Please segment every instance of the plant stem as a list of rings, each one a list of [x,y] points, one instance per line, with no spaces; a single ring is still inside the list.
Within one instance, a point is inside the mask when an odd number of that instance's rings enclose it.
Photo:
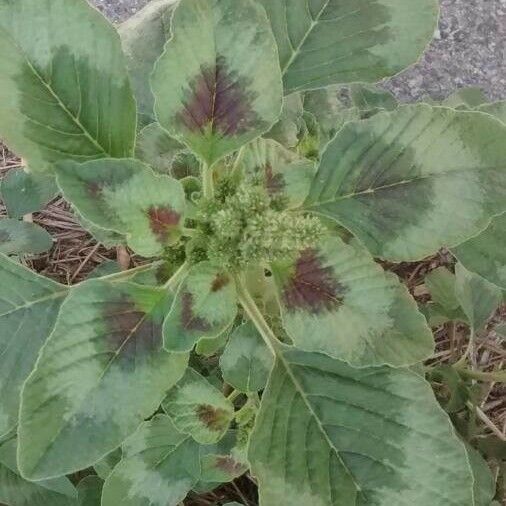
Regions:
[[[213,169],[208,164],[204,164],[202,169],[203,179],[203,194],[205,198],[210,199],[214,198],[214,188],[213,173]]]
[[[164,288],[171,291],[175,289],[179,283],[185,276],[189,272],[190,266],[188,262],[184,262],[168,281],[164,284]]]
[[[469,378],[481,381],[499,382],[506,383],[506,371],[499,371],[487,372],[472,370],[459,366],[454,366],[454,367],[458,373]]]
[[[243,280],[238,276],[236,276],[236,283],[239,302],[240,302],[246,313],[254,324],[264,340],[266,344],[275,357],[277,355],[276,348],[279,344],[279,342],[249,292]]]
[[[228,396],[227,399],[231,401],[232,402],[239,396],[241,395],[241,392],[237,390],[233,390]]]

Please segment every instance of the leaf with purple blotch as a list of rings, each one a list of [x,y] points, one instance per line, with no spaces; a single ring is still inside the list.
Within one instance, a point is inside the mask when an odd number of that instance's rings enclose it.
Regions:
[[[192,368],[188,368],[183,377],[171,390],[162,404],[164,410],[171,418],[178,430],[191,435],[197,442],[205,445],[215,443],[222,439],[229,427],[234,417],[234,408],[232,403],[215,387],[202,376]]]
[[[233,322],[237,313],[236,291],[234,282],[230,274],[219,267],[209,262],[201,262],[193,267],[179,288],[170,312],[165,320],[163,330],[165,350],[179,352],[190,351],[201,338],[219,337]]]
[[[169,133],[185,143],[209,165],[269,130],[279,117],[282,105],[282,84],[275,41],[265,13],[261,6],[250,0],[182,0],[172,16],[172,27],[173,37],[169,40],[152,76],[152,86],[155,96],[155,113],[159,122]]]
[[[68,474],[92,465],[114,449],[157,409],[167,392],[181,377],[187,365],[188,355],[166,353],[162,347],[162,324],[173,297],[164,289],[141,286],[128,281],[90,280],[76,286],[63,304],[54,330],[40,353],[35,369],[25,383],[22,391],[19,427],[19,465],[23,476],[36,480]],[[88,444],[77,444],[85,439]]]
[[[432,334],[424,318],[406,289],[393,274],[384,271],[363,247],[347,245],[339,238],[325,238],[312,247],[303,250],[292,260],[279,261],[271,266],[277,288],[284,326],[297,347],[304,350],[322,352],[356,366],[368,366],[386,364],[397,366],[413,364],[429,357],[433,351],[434,344]]]
[[[271,198],[276,199],[281,199],[287,208],[293,208],[301,206],[308,195],[316,170],[314,163],[308,159],[300,157],[295,153],[288,150],[273,140],[259,138],[245,147],[240,156],[241,166],[247,175],[255,179],[259,178]]]
[[[107,159],[78,164],[71,162],[65,162],[57,165],[57,181],[65,196],[83,217],[97,227],[125,235],[129,246],[140,255],[149,257],[161,254],[166,246],[174,244],[180,237],[184,219],[185,197],[181,184],[171,176],[157,174],[141,161],[130,159]]]

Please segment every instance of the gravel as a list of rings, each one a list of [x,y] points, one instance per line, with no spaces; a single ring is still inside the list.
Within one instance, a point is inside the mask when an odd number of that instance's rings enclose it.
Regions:
[[[466,86],[480,86],[491,100],[506,99],[506,0],[441,0],[441,16],[438,30],[436,30],[434,40],[420,61],[407,70],[384,83],[397,97],[400,101],[409,102],[420,100],[429,96],[436,100],[443,99],[457,89]],[[126,19],[147,4],[149,0],[90,0],[113,21],[120,22]]]

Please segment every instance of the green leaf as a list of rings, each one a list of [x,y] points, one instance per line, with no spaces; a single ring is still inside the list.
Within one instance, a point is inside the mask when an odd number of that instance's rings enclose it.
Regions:
[[[17,423],[21,387],[33,368],[40,349],[52,330],[61,304],[67,293],[67,287],[40,276],[0,254],[0,435],[7,434]]]
[[[370,117],[378,112],[382,110],[394,110],[398,105],[394,96],[389,92],[374,85],[360,84],[352,84],[350,87],[350,93],[353,104],[360,110],[362,117]]]
[[[166,42],[170,37],[170,29],[171,17],[177,0],[155,0],[149,2],[146,6],[118,27],[130,77],[137,104],[140,125],[144,126],[156,121],[153,109],[154,105],[154,97],[150,87],[149,78],[155,63],[162,53]]]
[[[484,104],[480,106],[477,110],[490,114],[498,119],[504,123],[506,123],[506,100],[497,102]]]
[[[475,506],[490,506],[495,496],[496,490],[496,485],[494,477],[487,463],[478,451],[466,443],[466,449],[473,474],[474,480],[474,490]]]
[[[344,124],[345,122],[359,119],[359,111],[355,108],[348,108],[338,99],[339,90],[338,86],[324,89],[306,92],[304,96],[304,110],[314,116],[319,127],[320,139],[320,143],[322,147],[331,139]]]
[[[367,120],[346,124],[328,145],[324,153],[306,205],[308,209],[333,219],[353,232],[374,255],[394,261],[418,260],[445,246],[451,247],[463,242],[487,227],[492,217],[504,211],[506,207],[506,127],[488,115],[420,104],[412,106],[399,107],[396,111],[380,113]]]
[[[52,247],[53,243],[52,237],[47,231],[36,224],[7,218],[8,219],[0,219],[0,253],[8,255],[13,255],[26,254],[30,255],[43,253],[47,251]]]
[[[249,144],[244,150],[241,156],[242,166],[246,174],[255,179],[259,178],[265,188],[271,197],[281,199],[288,208],[300,207],[308,195],[315,172],[314,162],[301,157],[274,141],[260,138]]]
[[[136,148],[136,157],[150,166],[157,172],[163,174],[170,174],[175,159],[178,154],[185,149],[185,146],[173,138],[157,123],[152,123],[141,130],[137,137]]]
[[[79,506],[100,506],[101,503],[102,489],[104,482],[102,479],[97,476],[87,476],[79,482],[77,486]]]
[[[96,463],[95,463],[93,467],[98,476],[103,480],[106,480],[116,466],[120,461],[122,457],[122,448],[117,448],[117,449],[108,454],[102,459]]]
[[[184,498],[198,480],[200,475],[199,446],[190,437],[179,432],[167,415],[156,415],[153,419],[142,424],[139,428],[124,444],[124,458],[105,482],[101,506],[177,506]]]
[[[199,444],[212,444],[222,439],[234,417],[234,408],[231,402],[216,388],[212,385],[202,376],[193,369],[188,368],[184,376],[168,394],[162,405],[164,410],[170,417],[179,431],[192,436]]]
[[[107,159],[78,164],[71,162],[61,163],[57,168],[57,181],[65,197],[73,203],[81,215],[95,226],[125,235],[129,246],[140,255],[148,257],[159,255],[163,252],[164,247],[173,244],[179,239],[185,205],[184,191],[180,183],[169,176],[157,174],[140,161],[129,159]]]
[[[4,178],[1,182],[0,190],[2,200],[6,208],[8,215],[13,218],[21,218],[25,215],[30,213],[39,211],[56,195],[57,189],[54,178],[43,174],[31,173],[24,170],[11,170]]]
[[[201,338],[219,337],[233,322],[237,312],[236,293],[234,283],[230,275],[221,268],[214,265],[209,262],[203,262],[194,266],[178,290],[171,310],[164,323],[163,331],[164,339],[164,346],[166,350],[179,352],[190,351]]]
[[[502,302],[502,293],[501,289],[477,275],[466,270],[461,264],[457,264],[456,269],[456,295],[474,333],[477,333],[484,329],[489,319]]]
[[[432,37],[437,24],[438,4],[432,0],[363,0],[359,2],[350,0],[286,0],[280,1],[260,0],[267,12],[277,41],[286,94],[302,90],[321,88],[334,84],[353,82],[374,82],[397,73],[416,61]]]
[[[486,102],[487,102],[487,98],[482,89],[478,87],[469,87],[460,89],[453,93],[442,102],[443,105],[454,108],[474,108],[480,106]]]
[[[171,135],[184,142],[209,165],[269,130],[279,117],[282,105],[282,87],[275,42],[263,9],[251,0],[182,0],[176,9],[172,21],[173,36],[165,47],[165,52],[158,61],[152,79],[152,87],[156,98],[155,111],[159,122]]]
[[[254,325],[250,322],[246,322],[236,329],[233,333],[220,359],[220,367],[222,371],[224,381],[240,391],[246,393],[259,391],[264,389],[273,364],[273,357]]]
[[[338,238],[328,238],[301,252],[294,260],[279,261],[271,266],[277,288],[284,326],[297,347],[309,351],[320,351],[358,366],[389,364],[395,366],[410,365],[429,357],[433,353],[434,344],[431,332],[408,291],[392,273],[388,273],[375,263],[365,249],[347,245]]]
[[[455,290],[456,276],[445,267],[438,267],[426,275],[424,282],[431,295],[432,301],[448,311],[453,311],[460,307],[460,303],[456,296]]]
[[[94,269],[88,275],[86,279],[94,279],[115,274],[122,272],[121,268],[118,262],[114,260],[107,260],[100,264]]]
[[[378,506],[473,506],[472,478],[464,446],[457,437],[449,420],[435,400],[429,384],[417,374],[409,370],[385,367],[355,368],[321,354],[309,353],[282,347],[278,351],[278,359],[266,389],[249,447],[249,459],[259,483],[260,503],[264,506],[277,506],[281,504],[331,506],[373,505]]]
[[[18,455],[20,468],[24,477],[39,479],[71,473],[92,465],[117,447],[142,421],[156,410],[167,392],[181,377],[187,364],[187,354],[168,354],[162,350],[161,325],[169,306],[171,297],[165,289],[145,287],[128,282],[115,282],[104,280],[90,280],[74,287],[62,307],[54,330],[41,352],[35,368],[25,384],[22,393],[19,429],[20,446]]]
[[[10,506],[78,506],[76,491],[68,479],[64,477],[48,480],[40,481],[35,483],[27,481],[21,477],[16,462],[16,439],[13,439],[0,446],[0,502],[5,503]]]
[[[494,218],[488,228],[480,234],[476,236],[456,247],[452,248],[452,252],[466,269],[479,275],[487,280],[503,289],[506,289],[506,214]]]
[[[303,123],[303,114],[304,112],[301,94],[293,94],[284,98],[281,115],[278,121],[264,137],[275,140],[285,147],[292,148],[298,144],[299,140],[298,138],[299,132]]]
[[[135,102],[132,95],[118,35],[115,30],[96,9],[92,8],[85,0],[15,0],[0,0],[0,93],[2,97],[0,104],[0,136],[15,152],[25,160],[32,171],[50,171],[54,162],[67,159],[82,161],[99,158],[132,156],[136,125]]]

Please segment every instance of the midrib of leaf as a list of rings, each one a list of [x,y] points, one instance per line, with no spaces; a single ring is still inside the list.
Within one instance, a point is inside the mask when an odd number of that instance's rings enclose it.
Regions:
[[[264,340],[273,354],[282,364],[293,384],[316,423],[326,442],[333,451],[341,464],[352,480],[357,491],[362,493],[361,488],[353,475],[342,460],[338,450],[329,438],[320,420],[311,405],[302,387],[291,370],[290,365],[284,357],[281,348],[282,344],[278,340],[269,325],[265,320],[258,307],[243,284],[241,280],[237,280],[238,288],[238,297],[244,309],[262,336]],[[271,375],[276,366],[274,365]]]
[[[463,169],[457,168],[453,170],[439,173],[423,175],[389,184],[367,189],[359,192],[355,192],[339,196],[335,195],[334,197],[323,200],[319,200],[315,203],[308,206],[308,209],[316,208],[325,204],[333,203],[363,195],[369,195],[380,191],[415,182],[433,178],[438,178],[452,175],[455,173],[483,171],[503,169],[503,166],[491,166],[479,169],[475,168]]]
[[[290,37],[287,16],[287,0],[283,0],[284,4],[284,9],[286,26],[287,30],[287,39],[292,50],[292,55],[282,69],[282,75],[284,75],[290,67],[299,54],[308,37],[320,21],[321,17],[328,6],[331,0],[326,0],[323,5],[321,9],[318,13],[316,17],[312,16],[308,2],[312,0],[306,0],[305,3],[307,10],[308,15],[311,20],[311,24],[307,32],[304,34],[299,43],[296,47],[293,47]]]
[[[35,68],[29,59],[28,56],[10,36],[8,36],[12,43],[18,50],[23,57],[28,67],[39,81],[50,93],[60,107],[78,127],[86,138],[106,157],[111,156],[93,136],[88,131],[81,122],[78,117],[74,116],[72,112],[68,108],[53,89],[50,84],[46,82],[40,74]]]

